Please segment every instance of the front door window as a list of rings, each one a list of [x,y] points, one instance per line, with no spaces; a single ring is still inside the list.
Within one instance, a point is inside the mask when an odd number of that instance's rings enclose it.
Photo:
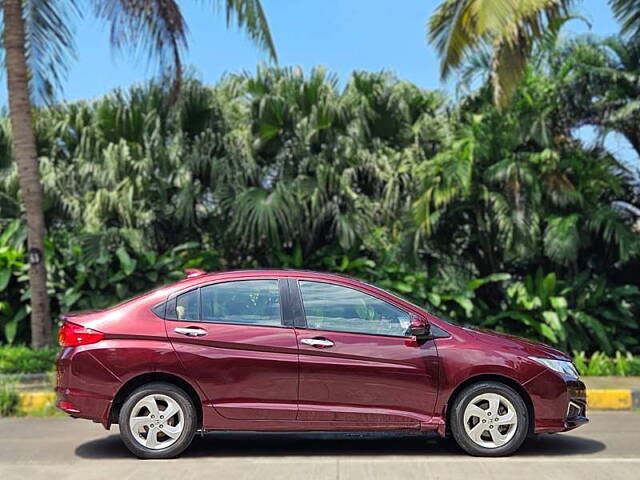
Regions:
[[[381,299],[354,289],[331,284],[311,281],[299,281],[307,324],[309,329],[395,336],[407,336],[407,332],[410,322],[410,317],[408,313]]]

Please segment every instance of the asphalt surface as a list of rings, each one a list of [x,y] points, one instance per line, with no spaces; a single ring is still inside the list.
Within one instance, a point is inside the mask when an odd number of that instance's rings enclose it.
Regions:
[[[514,479],[611,480],[640,479],[640,413],[622,412],[596,412],[590,414],[591,423],[572,432],[529,439],[517,454],[508,458],[476,458],[468,456],[459,450],[453,441],[440,439],[436,436],[303,434],[216,433],[197,438],[181,458],[172,460],[139,460],[132,457],[120,441],[116,427],[109,431],[88,421],[63,418],[22,418],[0,419],[0,479],[34,480],[39,479],[164,479],[179,480],[192,478],[205,479],[349,479]]]

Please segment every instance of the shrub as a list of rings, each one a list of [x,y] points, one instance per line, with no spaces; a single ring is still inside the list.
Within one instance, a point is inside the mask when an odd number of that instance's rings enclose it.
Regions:
[[[41,373],[51,371],[53,367],[54,360],[59,350],[57,347],[50,347],[38,350],[34,350],[30,348],[22,346],[2,346],[0,349],[0,374],[33,373]]]
[[[17,392],[7,387],[0,387],[0,417],[14,415],[18,412],[19,398]]]
[[[596,352],[588,358],[584,352],[574,352],[574,362],[580,374],[586,376],[640,376],[640,357],[633,357],[630,353],[624,354],[620,352],[616,352],[615,357],[608,357],[604,354],[600,352]]]

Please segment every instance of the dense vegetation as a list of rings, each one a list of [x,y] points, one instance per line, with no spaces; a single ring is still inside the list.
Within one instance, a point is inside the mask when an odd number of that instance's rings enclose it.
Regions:
[[[33,349],[23,346],[0,346],[0,375],[11,376],[11,374],[28,374],[52,372],[55,358],[59,351],[59,347],[49,347],[41,349]],[[0,387],[3,385],[0,380]]]
[[[639,226],[633,205],[638,205],[638,170],[610,153],[601,143],[591,146],[577,139],[576,128],[588,125],[622,134],[638,152],[640,46],[626,39],[549,41],[537,52],[508,108],[500,112],[493,106],[489,84],[453,100],[382,73],[354,72],[344,87],[320,68],[306,75],[296,69],[260,68],[255,75],[229,76],[214,87],[186,80],[178,106],[169,106],[170,91],[161,83],[151,83],[90,101],[56,105],[36,112],[36,133],[45,193],[48,273],[53,312],[102,307],[180,277],[187,266],[212,270],[262,267],[295,267],[344,272],[393,290],[452,320],[536,338],[568,350],[640,352]],[[16,169],[12,157],[7,119],[0,126],[0,339],[8,344],[28,341],[25,228],[21,220]],[[467,63],[464,78],[486,78],[487,60],[480,53]]]

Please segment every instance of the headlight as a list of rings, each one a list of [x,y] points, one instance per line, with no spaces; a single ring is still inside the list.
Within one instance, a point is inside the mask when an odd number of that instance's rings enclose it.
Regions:
[[[545,358],[533,357],[528,357],[531,359],[547,367],[554,371],[566,376],[573,378],[579,378],[579,374],[577,370],[573,364],[569,361],[558,360]]]

